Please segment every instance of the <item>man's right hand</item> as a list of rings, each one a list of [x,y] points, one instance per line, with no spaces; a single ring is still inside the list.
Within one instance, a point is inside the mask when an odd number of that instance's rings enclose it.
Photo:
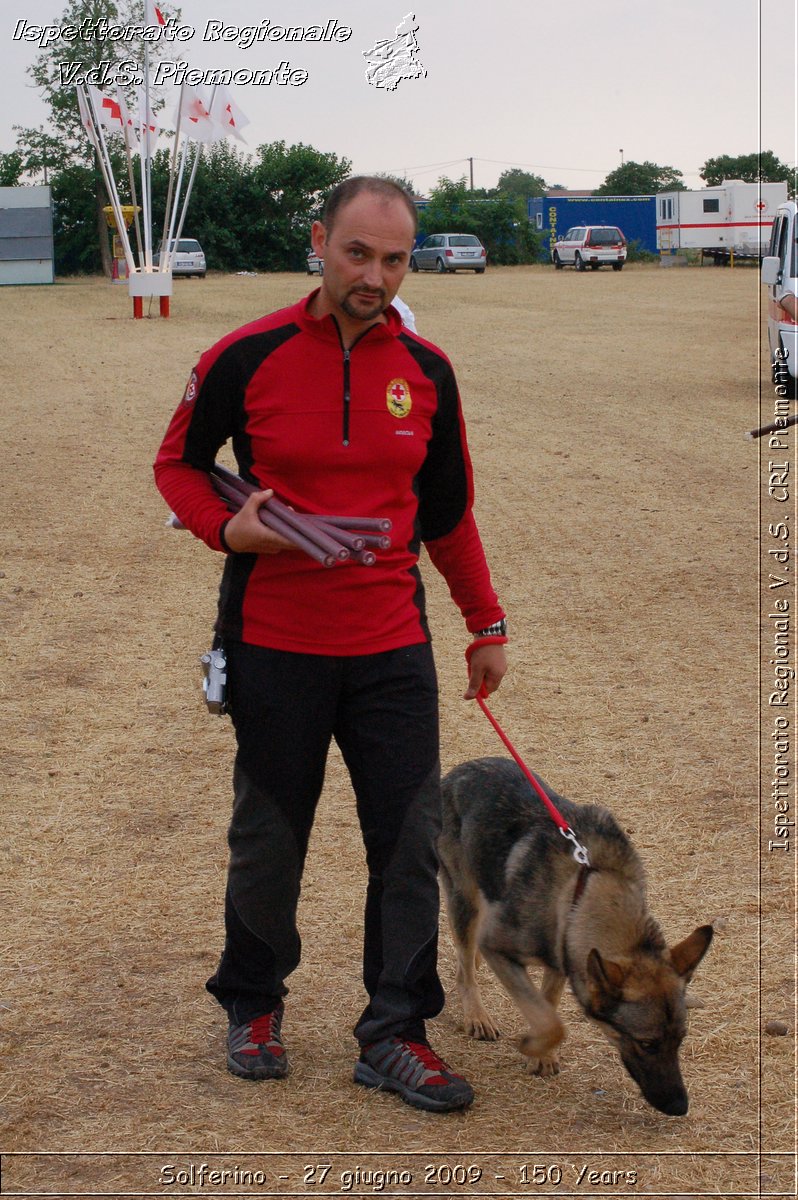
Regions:
[[[242,507],[231,519],[225,527],[224,534],[227,544],[232,551],[238,553],[276,554],[287,549],[297,549],[291,542],[265,525],[258,516],[258,511],[265,502],[274,495],[273,490],[269,489],[252,493]]]

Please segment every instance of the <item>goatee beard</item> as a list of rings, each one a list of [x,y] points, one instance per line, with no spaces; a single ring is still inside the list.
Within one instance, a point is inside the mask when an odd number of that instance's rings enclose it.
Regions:
[[[364,312],[363,310],[356,308],[354,304],[350,301],[350,295],[347,295],[341,302],[341,308],[347,315],[356,320],[367,320],[372,319],[382,314],[387,306],[385,293],[381,291],[374,301],[373,307]]]

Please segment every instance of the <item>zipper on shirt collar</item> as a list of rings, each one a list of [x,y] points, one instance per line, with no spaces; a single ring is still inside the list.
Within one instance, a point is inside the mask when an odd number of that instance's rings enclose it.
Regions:
[[[342,440],[345,447],[349,445],[350,398],[350,349],[344,349],[343,354],[343,425]]]
[[[343,407],[342,430],[342,444],[347,448],[350,443],[350,423],[351,389],[350,363],[351,353],[357,343],[361,340],[374,328],[380,325],[380,322],[376,322],[362,333],[354,340],[349,348],[344,347],[341,331],[335,316],[330,317],[336,329],[343,354]]]

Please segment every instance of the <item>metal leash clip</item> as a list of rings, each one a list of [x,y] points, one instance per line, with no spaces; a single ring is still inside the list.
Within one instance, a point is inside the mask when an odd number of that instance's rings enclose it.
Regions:
[[[564,828],[560,826],[560,832],[565,839],[572,843],[573,847],[573,856],[577,863],[585,867],[590,867],[589,855],[585,846],[580,843],[571,827],[569,826]]]

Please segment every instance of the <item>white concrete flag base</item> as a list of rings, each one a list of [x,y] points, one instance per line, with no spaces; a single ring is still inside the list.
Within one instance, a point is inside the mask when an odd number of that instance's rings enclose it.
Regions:
[[[172,296],[172,271],[156,272],[148,272],[134,271],[128,277],[128,289],[130,298],[155,297]]]

